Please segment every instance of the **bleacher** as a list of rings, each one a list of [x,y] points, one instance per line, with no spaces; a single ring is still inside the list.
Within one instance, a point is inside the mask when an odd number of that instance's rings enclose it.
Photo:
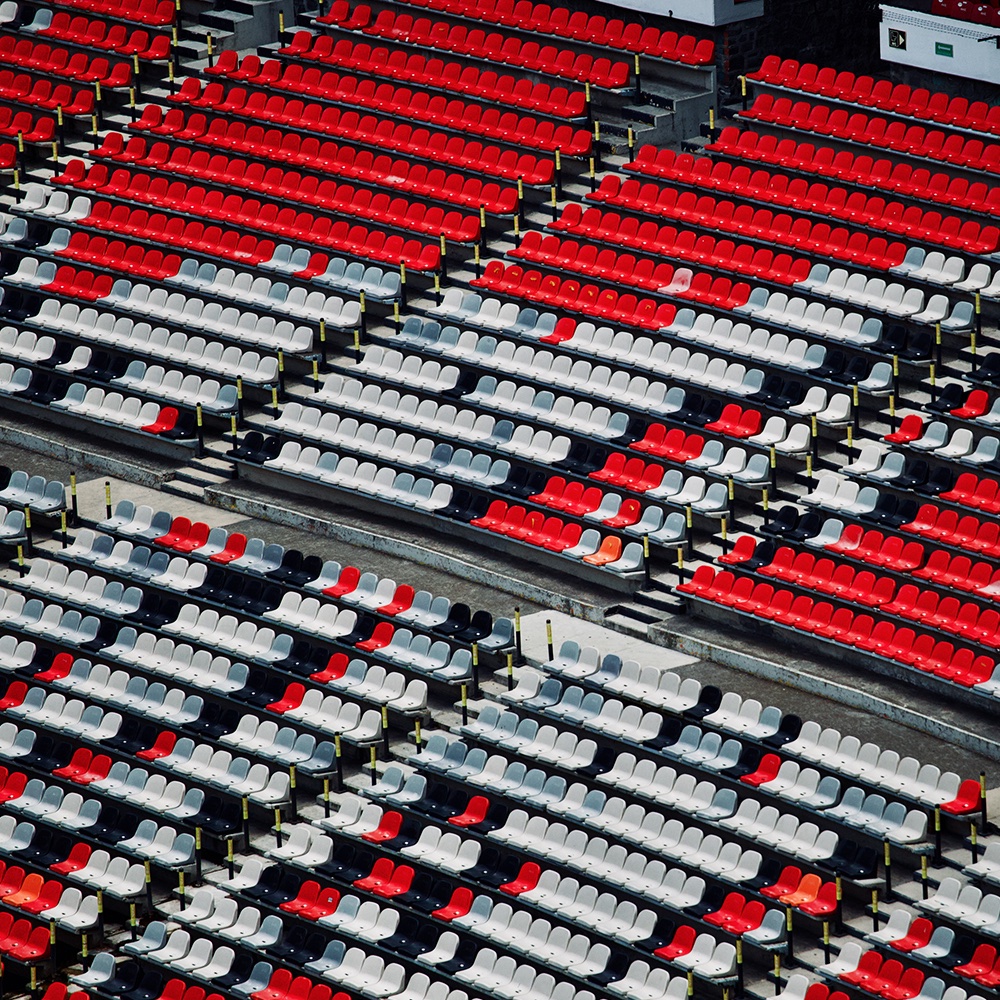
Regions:
[[[183,66],[176,52],[180,2],[6,3],[0,18],[0,173],[9,184],[0,233],[0,404],[7,414],[192,468],[207,455],[266,495],[348,507],[626,599],[640,591],[714,623],[926,689],[972,719],[990,715],[1000,692],[999,359],[992,341],[1000,289],[999,106],[773,56],[747,77],[750,93],[687,143],[635,142],[629,111],[660,85],[715,95],[715,42],[644,21],[520,2],[333,3],[303,15],[272,44]],[[3,475],[0,547],[17,558],[0,579],[0,958],[0,980],[47,1000],[412,1000],[762,997],[762,984],[783,1000],[961,1000],[990,996],[1000,983],[1000,865],[981,781],[704,682],[570,641],[525,666],[514,621],[388,577],[128,500],[80,524],[63,485],[28,471]],[[979,4],[946,13],[988,23]]]

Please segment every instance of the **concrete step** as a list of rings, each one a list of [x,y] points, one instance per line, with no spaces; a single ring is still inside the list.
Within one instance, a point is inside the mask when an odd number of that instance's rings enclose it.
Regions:
[[[605,611],[604,624],[626,634],[644,639],[648,638],[650,622],[644,622],[633,615],[629,606],[613,605]]]
[[[161,491],[167,493],[189,500],[200,502],[204,502],[204,486],[181,480],[178,474],[178,477],[162,485]]]

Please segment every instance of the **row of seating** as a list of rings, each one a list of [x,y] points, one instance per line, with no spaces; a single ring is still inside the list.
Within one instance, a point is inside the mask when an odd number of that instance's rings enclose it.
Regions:
[[[637,735],[624,728],[626,741],[643,743],[696,772],[679,775],[671,766],[660,766],[627,754],[616,757],[613,765],[600,780],[667,807],[695,815],[702,820],[739,831],[742,815],[759,811],[753,800],[740,798],[735,788],[702,779],[721,775],[801,807],[837,823],[859,826],[881,839],[883,824],[895,841],[917,843],[927,834],[926,816],[896,799],[889,809],[885,796],[872,796],[858,785],[843,788],[839,779],[830,775],[823,781],[818,771],[769,753],[753,752],[753,746],[731,738],[724,741],[718,733],[705,733],[698,725],[659,729],[659,736],[650,736],[660,715],[642,714]],[[634,711],[596,695],[587,695],[585,705],[581,688],[565,688],[542,693],[525,703],[532,706],[542,703],[541,714],[554,714],[616,739]],[[515,712],[493,712],[487,724],[475,728],[475,738],[533,758],[551,748],[557,730],[542,731],[534,720],[519,721]],[[588,816],[602,815],[593,824],[613,832],[626,807],[624,800],[586,793],[584,809]],[[951,774],[934,792],[933,801],[951,801],[960,781]],[[826,834],[821,846],[814,827],[809,832],[816,844],[814,859],[825,857],[824,851],[837,842],[836,834]],[[648,779],[647,771],[656,770],[650,787],[634,788]],[[614,712],[620,712],[620,722],[615,721]]]
[[[913,519],[899,526],[900,531],[962,550],[990,555],[996,554],[998,539],[992,522],[980,519],[971,514],[963,516],[954,510],[942,509],[933,504],[923,504],[915,513]],[[829,540],[834,541],[840,538],[843,525],[830,527],[835,536]]]
[[[435,513],[451,504],[454,493],[451,484],[424,477],[415,481],[413,473],[398,473],[391,467],[379,467],[370,462],[363,463],[352,457],[341,457],[333,452],[321,452],[318,448],[301,446],[294,442],[285,442],[276,458],[264,460],[264,468],[297,478],[311,479],[321,484],[379,497],[384,501]],[[617,546],[603,538],[598,530],[590,529],[582,534],[577,544],[561,553],[569,559],[581,559],[599,552],[612,553],[614,557],[602,566],[613,572],[630,573],[642,567],[642,545],[633,541],[621,548],[621,540],[611,535]],[[434,475],[441,477],[447,475],[447,469],[437,469]],[[410,462],[402,462],[397,457],[397,462],[405,466]]]
[[[517,36],[491,32],[476,28],[469,30],[463,25],[423,18],[414,19],[409,15],[386,10],[381,12],[363,29],[365,34],[406,46],[418,46],[474,59],[503,64],[533,72],[589,82],[593,85],[612,89],[627,86],[630,69],[628,62],[612,63],[610,59],[592,56],[524,40]],[[294,37],[289,48],[297,46]],[[320,58],[313,49],[310,55]]]
[[[539,271],[526,271],[519,264],[505,265],[499,261],[490,261],[482,277],[473,279],[471,284],[475,287],[602,319],[645,330],[657,330],[670,323],[676,312],[675,306],[613,289],[602,289],[595,285],[584,285],[572,278],[563,279],[553,275],[545,276]],[[727,278],[712,279],[709,274],[700,274],[697,286],[703,295],[684,295],[695,283],[695,278],[685,289],[686,275],[680,269],[677,273],[678,298],[693,298],[721,308],[746,302],[751,288],[744,283],[735,285]],[[660,292],[662,280],[674,281],[674,269],[668,264],[656,275],[653,261],[647,259],[641,262],[648,265],[644,270],[630,254],[622,254],[621,258],[627,270],[630,263],[638,267],[640,281],[643,273],[653,272],[647,283],[628,282],[634,286]],[[598,277],[594,268],[577,267],[579,260],[571,259],[567,269],[592,277]],[[512,256],[531,261],[537,256],[530,251],[534,241],[528,241],[525,252],[512,251]],[[462,297],[461,289],[450,289],[447,293],[454,302]],[[597,256],[597,247],[587,247],[591,254],[581,249],[581,256]],[[611,250],[611,255],[616,266],[620,258]],[[614,273],[599,277],[614,281]],[[537,262],[552,265],[551,259]],[[573,249],[580,249],[580,244],[572,243]]]
[[[922,289],[909,287],[900,282],[887,282],[883,279],[822,264],[814,264],[810,271],[808,277],[796,283],[796,288],[811,294],[849,304],[904,320],[921,314],[929,305]],[[910,272],[910,277],[920,277],[916,272]]]
[[[179,326],[186,327],[274,351],[282,350],[288,354],[308,352],[312,349],[314,334],[310,328],[295,325],[291,322],[227,307],[178,294],[172,299],[169,291],[122,279],[113,283],[110,276],[69,268],[56,269],[51,262],[40,262],[31,257],[23,258],[16,273],[5,276],[4,281],[93,302],[103,300],[106,307]],[[165,332],[145,331],[145,324],[107,312],[93,313],[72,303],[63,303],[58,310],[58,321],[54,319],[55,306],[39,306],[40,327],[55,325],[61,329],[64,324],[74,333],[86,329],[85,324],[93,323],[89,329],[103,339],[121,337],[127,342],[133,334],[148,337],[150,342],[170,341]]]
[[[103,89],[112,90],[126,88],[132,85],[132,65],[128,62],[120,62],[113,65],[104,57],[91,57],[85,52],[72,53],[67,49],[59,47],[54,48],[45,43],[36,43],[29,39],[16,40],[14,36],[0,35],[0,63],[12,65],[20,69],[58,78],[66,78],[75,82],[93,85],[99,83]]]
[[[402,262],[412,270],[438,270],[441,258],[439,245],[345,221],[260,202],[231,194],[223,208],[224,197],[219,191],[217,200],[201,197],[199,203],[215,200],[215,207],[237,226],[340,250],[361,257],[396,265]],[[87,218],[74,221],[74,225],[102,228],[158,245],[170,245],[230,260],[243,261],[255,264],[274,256],[275,241],[187,218],[120,206],[115,216],[102,217],[99,201]],[[176,276],[181,257],[118,242],[112,252],[109,239],[63,228],[52,233],[47,244],[39,250],[87,262],[99,261],[117,270],[135,271],[131,258],[136,258],[159,277]],[[426,223],[426,229],[441,229],[447,220],[442,210],[400,200],[404,213],[389,219],[389,205],[377,222],[405,228]],[[467,226],[456,212],[456,228],[449,228],[449,236],[471,241],[473,227],[478,240],[479,219],[469,215]],[[185,214],[191,215],[198,193],[189,191]],[[440,226],[431,221],[436,213]],[[128,252],[129,264],[123,261]]]
[[[261,201],[178,181],[157,183],[144,175],[133,176],[122,169],[117,177],[98,187],[85,188],[114,198],[167,209],[191,215],[199,204],[215,218],[245,228],[258,228],[314,242],[322,238],[317,231],[330,227],[326,218],[281,207],[281,203]],[[342,215],[371,219],[375,222],[425,235],[446,236],[449,240],[464,243],[478,242],[480,235],[479,218],[401,197],[393,198],[387,193],[373,193],[367,188],[331,182],[322,188],[318,179],[313,186],[306,179],[291,177],[276,189],[267,193],[284,201],[303,203]],[[105,201],[93,201],[89,214],[75,220],[79,225],[121,232],[143,231],[142,210]],[[83,211],[83,207],[74,205],[73,212]]]
[[[764,58],[760,70],[746,75],[748,79],[788,89],[801,90],[842,101],[876,108],[913,118],[930,120],[977,131],[1000,133],[1000,107],[992,107],[981,101],[970,101],[966,98],[893,83],[886,79],[879,80],[825,67],[821,69],[812,64],[801,64],[796,60],[771,55]]]
[[[67,12],[54,12],[44,8],[37,8],[30,24],[22,24],[19,30],[23,33],[33,34],[92,49],[110,51],[130,59],[137,57],[142,62],[166,61],[169,57],[171,38],[166,34],[151,34],[144,29],[130,29],[127,25],[111,23],[81,15],[75,17]]]
[[[82,878],[76,871],[59,879],[48,879],[40,873],[26,874],[21,884],[26,896],[36,894],[34,899],[26,898],[22,908],[27,912],[44,915],[44,919],[55,923],[57,929],[73,934],[82,934],[93,930],[99,923],[98,901],[96,893],[85,893],[75,886],[65,884],[64,880],[92,886],[95,871],[85,871]],[[18,821],[15,816],[5,816],[2,823],[6,855],[10,860],[4,874],[10,873],[11,883],[15,882],[17,871],[24,872],[17,862],[25,863],[40,867],[39,861],[54,857],[54,865],[59,865],[58,852],[45,853],[45,846],[41,843],[33,845],[35,829],[32,823]],[[60,870],[50,863],[48,870],[55,871]],[[115,888],[110,878],[108,887]]]
[[[839,109],[832,110],[826,106],[761,94],[747,111],[739,112],[740,116],[748,120],[791,129],[811,132],[841,140],[873,146],[926,159],[945,162],[972,170],[993,173],[1000,171],[1000,145],[938,130],[929,130],[921,125],[908,125],[903,121],[894,121]]]
[[[661,340],[638,336],[566,317],[557,321],[554,313],[540,315],[532,308],[514,309],[495,300],[467,293],[460,301],[446,293],[441,306],[428,312],[491,331],[501,330],[529,342],[563,345],[574,351],[631,368],[654,370],[669,362],[671,351]],[[891,372],[885,361],[870,365],[866,362],[847,371],[822,344],[810,345],[803,339],[791,340],[783,333],[770,334],[762,328],[754,330],[747,324],[684,309],[678,311],[671,325],[659,331],[662,338],[694,343],[713,352],[805,373],[815,372],[818,378],[856,384],[863,393],[885,394],[891,387]],[[451,326],[442,328],[437,322],[409,318],[398,335],[425,351],[474,360],[480,335]],[[731,393],[746,385],[748,394],[760,387],[755,378],[747,380],[747,373],[727,368],[726,390]],[[681,352],[672,367],[679,371],[691,367],[697,382],[701,364]]]
[[[749,285],[735,286],[729,278],[713,278],[708,274],[696,274],[690,270],[628,254],[618,254],[612,249],[600,250],[594,246],[543,234],[536,230],[529,230],[516,249],[508,252],[508,256],[642,288],[668,295],[705,301],[720,308],[731,308],[733,304],[743,304],[732,295],[734,287],[745,287],[749,296]],[[794,264],[787,255],[776,256],[767,249],[756,250],[743,244],[735,250],[734,260],[746,265],[745,273],[786,284],[794,280],[789,273]],[[492,260],[486,267],[486,273],[504,266]]]
[[[996,295],[995,276],[990,266],[983,262],[977,262],[971,265],[966,274],[965,261],[959,268],[959,259],[954,257],[947,258],[939,252],[927,252],[922,248],[914,247],[909,249],[903,263],[892,269],[894,273],[921,281],[949,286],[958,291],[974,295],[978,293],[986,297]]]
[[[159,135],[273,160],[338,172],[374,169],[375,158],[373,154],[295,134],[286,135],[276,130],[215,118],[209,123],[203,115],[192,114],[188,119],[180,109],[173,109],[164,116],[158,105],[147,105],[142,117],[131,126]],[[376,134],[393,150],[404,155],[514,182],[520,178],[529,186],[551,183],[554,167],[550,160],[472,141],[389,122],[379,123],[374,117],[354,115],[354,124],[349,127],[334,123],[329,133],[362,144]],[[129,162],[141,163],[146,155],[146,147],[132,140],[125,146],[119,133],[110,133],[97,154]],[[302,124],[293,107],[288,122],[276,119],[279,124]],[[355,140],[354,131],[366,126],[370,126]],[[322,134],[324,122],[316,122],[316,130]]]
[[[781,292],[770,292],[762,287],[752,291],[746,304],[736,307],[735,311],[772,326],[778,326],[822,335],[827,338],[855,344],[876,345],[882,336],[883,322],[873,316],[863,320],[860,313],[849,313],[845,316],[840,307],[828,306]],[[911,323],[930,326],[940,323],[942,331],[953,333],[966,332],[974,326],[974,303],[963,299],[952,305],[946,294],[938,294],[930,297],[921,311],[908,317]]]
[[[675,258],[690,259],[724,269],[733,269],[732,256],[736,249],[731,241],[665,226],[659,227],[653,219],[645,221],[571,203],[556,222],[550,223],[548,228],[587,237],[596,241],[633,247]],[[755,224],[748,219],[748,234],[766,241],[861,264],[883,271],[903,261],[906,248],[904,244],[823,223],[813,223],[808,219],[793,220],[790,216],[774,216],[762,209],[756,229],[749,228]],[[800,260],[792,264],[793,276],[806,276],[807,261]],[[748,208],[755,220],[759,217]],[[720,225],[728,225],[722,220],[718,220]]]
[[[43,330],[93,341],[94,347],[76,347],[69,358],[56,364],[57,369],[71,373],[97,364],[95,353],[99,346],[122,350],[132,356],[217,375],[229,380],[264,386],[276,384],[278,376],[277,358],[243,350],[237,346],[226,347],[220,342],[181,333],[172,334],[164,327],[153,327],[146,323],[136,323],[129,318],[91,312],[84,315],[76,304],[47,299],[36,315],[29,317],[28,323]],[[23,330],[15,340],[7,341],[16,328],[5,327],[0,333],[5,355],[28,359],[41,360],[48,346],[46,336],[38,337],[33,346],[28,340],[31,330]],[[50,359],[57,360],[62,356],[55,342]]]
[[[640,298],[629,292],[620,293],[615,289],[603,289],[593,284],[582,284],[574,279],[563,279],[553,275],[547,276],[536,270],[527,270],[516,264],[506,266],[500,262],[490,262],[485,273],[471,282],[477,288],[482,288],[588,316],[594,316],[641,329],[657,330],[671,322],[676,312],[674,305],[649,298]],[[446,308],[446,302],[456,305],[469,297],[462,289],[453,287],[447,291],[441,308]],[[719,293],[724,294],[727,290],[720,286]]]
[[[488,22],[506,25],[520,30],[573,39],[577,41],[686,63],[701,64],[711,63],[714,55],[714,43],[674,32],[616,19],[607,20],[604,16],[533,3],[510,5],[501,1],[478,0],[474,3],[451,0],[446,3],[428,3],[411,0],[413,6]],[[392,21],[383,17],[382,22],[402,32],[401,20],[409,15],[397,14]],[[367,33],[380,23],[379,15],[372,26],[363,26]],[[359,9],[355,7],[355,18]]]
[[[207,562],[225,565],[232,569],[320,592],[339,601],[448,636],[464,643],[478,642],[483,651],[495,651],[507,648],[512,640],[512,624],[509,618],[499,617],[494,621],[485,609],[472,613],[469,606],[402,585],[333,561],[322,563],[315,557],[304,557],[297,549],[286,550],[278,544],[266,546],[263,540],[220,529],[206,531],[206,525],[193,526],[183,518],[173,518],[166,512],[120,500],[111,518],[101,523],[101,529],[139,541],[152,542]],[[83,538],[66,553],[101,567],[104,563],[97,555],[103,544]],[[130,559],[134,550],[130,541],[128,550],[107,548],[115,563]]]
[[[253,765],[245,758],[235,757],[227,750],[216,751],[210,744],[186,745],[178,740],[171,751],[155,757],[155,767],[176,776],[188,776],[198,783],[227,795],[247,798],[256,805],[269,809],[286,804],[289,800],[288,774],[280,770],[271,771],[264,765]],[[75,749],[68,763],[51,771],[53,776],[87,786],[108,779],[113,763],[107,754],[94,754],[89,748]],[[36,688],[39,697],[26,696],[26,701],[12,707],[26,708],[30,712],[40,710],[42,714],[36,723],[46,730],[62,731],[64,723],[75,723],[82,702],[67,704],[62,695],[45,697],[44,690]],[[16,696],[8,689],[4,704]],[[326,716],[321,716],[316,723],[321,727],[326,721]],[[100,690],[91,697],[100,698]]]
[[[628,85],[631,67],[627,61],[614,62],[610,59],[530,42],[524,42],[516,36],[467,32],[464,27],[438,22],[444,32],[431,31],[421,35],[408,34],[406,42],[432,52],[451,52],[480,61],[510,66],[521,71],[571,80],[610,90],[622,89]],[[432,66],[423,55],[408,55],[406,49],[374,47],[350,38],[336,39],[328,35],[299,30],[288,44],[276,50],[283,57],[316,62],[379,77],[387,76],[444,90],[458,90],[481,95],[483,84],[479,81],[480,71],[454,63]],[[461,87],[460,74],[467,83]]]
[[[426,57],[421,54],[389,53],[387,49],[376,49],[347,40],[334,46],[331,37],[299,32],[301,49],[294,43],[279,54],[299,65],[299,73],[289,76],[287,69],[281,78],[287,82],[304,79],[310,62],[358,72],[362,78],[346,77],[331,69],[325,77],[317,65],[314,79],[323,80],[325,89],[336,87],[338,99],[342,94],[348,104],[363,103],[362,97],[376,97],[377,79],[385,78],[455,95],[461,95],[536,112],[541,111],[554,117],[577,117],[585,111],[584,91],[516,79],[511,75]]]
[[[55,138],[55,120],[49,117],[35,116],[29,111],[17,111],[12,108],[0,109],[0,135],[11,138],[16,138],[20,135],[21,141],[27,144],[40,144],[50,142]]]
[[[556,656],[540,665],[544,672],[588,688],[596,688],[686,717],[699,719],[699,725],[688,729],[693,748],[702,745],[705,733],[714,729],[758,745],[761,754],[774,750],[808,763],[901,798],[934,806],[957,797],[960,787],[959,776],[910,757],[901,758],[897,752],[820,725],[816,721],[783,714],[774,705],[764,708],[758,700],[702,685],[695,677],[682,680],[676,675],[609,654],[602,659],[598,650],[569,640],[563,642]],[[598,780],[641,791],[645,782],[636,763],[625,754],[613,769],[597,776]],[[501,694],[502,700],[516,705],[526,700],[550,701],[563,690],[557,686],[543,693],[539,675],[527,676],[514,691]],[[759,757],[742,762],[740,768],[729,768],[731,775],[760,763]],[[687,752],[680,758],[688,762]],[[745,534],[739,538],[754,540]]]
[[[218,381],[163,368],[158,365],[148,366],[142,361],[137,360],[128,363],[128,367],[122,374],[112,374],[109,383],[111,387],[161,399],[173,404],[192,408],[200,404],[208,412],[228,413],[236,408],[235,386],[224,389]],[[100,359],[91,355],[85,360],[81,355],[59,364],[55,341],[51,338],[37,338],[30,330],[19,333],[12,327],[0,328],[0,356],[35,365],[54,367],[56,371],[87,378],[99,378],[103,373],[99,366]]]
[[[866,992],[885,997],[910,994],[923,988],[924,974],[913,967],[907,967],[895,958],[886,959],[876,950],[865,951],[859,943],[851,942],[837,958],[819,969],[822,974],[838,981],[849,983]],[[949,956],[943,956],[936,964],[950,968],[959,975],[958,968],[965,970],[965,965],[960,957],[955,961]],[[968,994],[959,988],[959,996]]]
[[[178,411],[173,407],[97,387],[88,387],[85,383],[57,384],[41,398],[31,399],[39,389],[33,383],[36,375],[28,368],[16,368],[4,362],[0,367],[0,392],[9,395],[20,396],[55,408],[92,423],[158,435],[173,431],[177,425]],[[183,433],[183,437],[190,437],[190,433]]]
[[[1000,229],[970,220],[963,223],[959,217],[924,211],[921,206],[910,206],[820,183],[809,184],[803,179],[797,184],[782,175],[770,175],[758,171],[747,186],[739,190],[740,197],[772,202],[786,208],[810,212],[929,243],[940,244],[971,254],[988,254],[996,252]],[[719,200],[714,197],[668,187],[662,188],[610,175],[603,179],[598,192],[588,198],[612,206],[675,219],[710,228],[733,229],[751,236],[774,238],[776,219],[769,211]]]
[[[341,176],[477,210],[482,206],[491,214],[512,214],[517,208],[516,188],[505,188],[476,179],[415,166],[405,161],[342,156],[336,146],[324,143],[319,155],[323,160],[300,164],[291,154],[285,162],[297,165],[311,166],[320,162]],[[142,157],[129,154],[128,163],[164,174],[179,174],[267,194],[301,192],[301,196],[292,199],[323,206],[331,184],[336,188],[336,182],[311,180],[295,172],[216,154],[179,147],[172,149],[165,143],[157,143]],[[53,183],[69,184],[77,188],[124,196],[130,186],[141,184],[144,176],[124,171],[110,172],[99,163],[88,171],[84,161],[71,160]],[[160,178],[146,178],[148,192],[166,186],[154,184]],[[137,136],[128,145],[137,153],[144,140]]]
[[[931,173],[929,169],[885,158],[878,159],[844,150],[810,144],[783,145],[780,156],[760,143],[772,138],[727,126],[707,148],[735,156],[756,159],[802,173],[822,175],[864,188],[875,188],[976,213],[991,214],[999,193],[985,181],[974,181],[946,172]],[[751,191],[754,197],[791,205],[792,192],[804,190],[798,180],[768,171],[753,171],[746,166],[644,144],[637,152],[634,161],[623,165],[623,170],[733,194]],[[592,198],[600,198],[603,190],[617,194],[619,181],[611,174]]]
[[[0,70],[0,95],[8,102],[42,109],[55,113],[59,108],[64,116],[88,119],[95,111],[96,103],[93,89],[74,89],[69,83],[55,84],[46,79],[36,80],[28,73],[16,73],[10,70]]]
[[[399,142],[413,130],[401,131],[398,124],[371,118],[359,119],[359,113],[337,105],[359,105],[408,122],[416,121],[519,146],[554,152],[558,148],[567,156],[585,156],[591,149],[591,131],[495,106],[499,102],[478,104],[427,92],[385,84],[372,91],[352,79],[291,64],[283,69],[277,59],[261,63],[258,57],[249,54],[233,69],[221,60],[216,66],[219,76],[260,89],[249,92],[233,87],[224,96],[219,90],[198,87],[185,81],[177,95],[178,100],[189,100],[198,107],[212,108],[217,100],[226,112],[295,125],[297,129],[325,133],[360,142],[374,131],[385,138],[387,130]],[[547,84],[537,83],[523,110],[557,117],[579,118],[586,109],[575,97],[568,100],[564,88],[550,89]],[[300,106],[296,99],[266,94],[272,89],[319,98],[331,103]],[[439,137],[426,144],[431,151],[439,147]],[[295,105],[284,111],[290,101]]]
[[[174,21],[174,6],[167,6],[167,0],[108,0],[97,6],[94,0],[59,0],[60,5],[70,6],[101,13],[104,16],[158,26],[171,25]]]
[[[475,865],[477,841],[463,841],[455,834],[427,826],[418,839],[401,833],[408,825],[401,813],[368,806],[354,824],[337,826],[338,832],[372,841],[400,827],[393,841],[402,844],[400,854],[449,870],[465,870]],[[713,935],[700,935],[690,924],[667,925],[673,933],[659,948],[652,949],[659,936],[646,911],[635,929],[616,928],[616,937],[638,938],[637,946],[685,969],[692,969],[700,979],[730,978],[735,972],[735,948],[731,945],[720,946]],[[491,830],[489,835],[532,854],[556,858],[571,869],[582,870],[594,878],[603,868],[604,880],[618,887],[631,880],[621,875],[631,871],[637,882],[654,883],[656,864],[646,878],[633,869],[646,860],[637,854],[622,863],[617,851],[602,866],[599,851],[608,844],[595,838],[578,845],[562,842],[558,826],[547,840],[544,830],[529,833],[511,824]],[[446,922],[468,929],[478,937],[498,940],[506,947],[529,955],[548,941],[536,939],[541,932],[547,940],[552,930],[549,921],[505,903],[495,904],[486,894],[473,898],[467,914],[456,915]],[[705,913],[705,922],[746,937],[747,943],[770,932],[770,927],[755,936],[764,920],[763,907],[752,906],[744,918],[738,909],[740,895],[732,893],[720,910]],[[534,888],[518,893],[518,898],[548,910],[544,873]],[[594,960],[608,957],[608,948],[594,945],[588,935],[572,942],[571,954],[581,948]],[[674,868],[649,895],[669,897],[668,888],[677,891],[678,875],[683,882],[683,872]],[[679,909],[686,897],[694,893],[694,886],[687,890],[681,889],[681,898],[670,906]],[[577,972],[577,962],[563,963],[556,960],[557,965]],[[517,941],[502,932],[520,928]],[[459,857],[453,861],[446,854],[455,847]],[[465,815],[453,818],[464,820],[459,826],[469,828]],[[640,937],[641,929],[654,931],[649,937]],[[554,934],[555,941],[565,940],[565,933]],[[579,922],[589,929],[593,924],[588,920]]]
[[[836,608],[829,602],[815,601],[807,595],[796,596],[793,591],[776,589],[767,583],[755,583],[751,577],[738,578],[726,571],[717,572],[710,566],[699,566],[692,580],[682,585],[681,592],[697,599],[730,607],[734,610],[815,635],[842,646],[885,658],[953,683],[961,676],[966,680],[963,686],[978,692],[982,684],[992,678],[995,660],[966,646],[957,648],[948,640],[936,640],[932,634],[905,627],[898,628],[889,620],[878,621],[871,615],[854,613],[849,607]]]
[[[995,617],[972,602],[962,604],[958,598],[942,597],[937,591],[910,584],[897,587],[896,580],[890,576],[878,576],[866,570],[858,571],[848,564],[837,564],[830,560],[817,560],[808,552],[791,561],[792,549],[782,556],[780,548],[772,561],[757,568],[757,573],[846,601],[877,608],[881,614],[902,617],[953,634],[961,634],[988,647],[996,646],[990,626]],[[949,586],[947,577],[939,579],[932,576],[929,582]]]
[[[869,879],[873,850],[853,844],[852,860],[846,857],[847,843],[832,829],[821,833],[818,827],[747,798],[738,813],[729,789],[719,795],[711,781],[699,783],[693,775],[676,775],[668,764],[657,769],[667,810],[695,819],[696,826],[660,813],[578,782],[568,785],[565,777],[519,762],[509,763],[500,755],[489,757],[484,749],[452,744],[445,760],[429,756],[440,748],[428,744],[428,757],[419,763],[460,781],[491,788],[518,804],[613,836],[670,858],[682,867],[668,873],[662,861],[643,862],[644,879],[620,847],[609,852],[642,885],[642,894],[650,893],[660,903],[685,909],[711,899],[698,914],[710,911],[725,898],[717,886],[707,887],[703,874],[746,891],[774,887],[762,893],[767,899],[792,893],[801,885],[802,869],[773,860],[765,861],[757,846],[779,855],[790,854],[800,863],[838,870],[847,878]],[[515,843],[524,835],[531,853],[560,858],[561,840],[567,853],[577,848],[594,862],[591,878],[597,875],[608,852],[607,841],[591,841],[559,825],[552,829],[550,849],[544,845],[547,821],[516,808],[492,822],[490,836]],[[386,773],[387,801],[396,806],[428,793],[424,777],[396,778],[397,791]],[[572,775],[581,764],[588,769],[597,762],[598,748],[592,739],[581,739],[573,758],[561,756],[557,768]],[[806,878],[815,895],[799,902],[816,902],[815,916],[829,913],[829,889],[818,899],[822,879],[812,872]],[[783,923],[770,920],[748,942],[775,944],[783,941]],[[625,778],[621,788],[655,802],[646,777],[640,781],[630,786]],[[558,879],[543,874],[538,886],[548,893],[558,886]],[[609,750],[601,768],[615,765],[615,750]],[[756,846],[747,849],[738,842],[748,840]],[[721,828],[728,834],[728,841],[714,831]],[[538,760],[546,760],[546,751],[542,746]],[[870,809],[868,822],[878,821]]]
[[[4,466],[0,466],[0,500],[4,505],[21,510],[30,508],[34,514],[46,514],[57,513],[67,507],[65,483],[54,480],[48,480],[42,476],[32,476],[22,470],[12,470]]]
[[[533,380],[562,385],[570,384],[576,391],[618,402],[648,400],[647,408],[683,421],[684,391],[676,387],[668,391],[665,383],[650,383],[644,377],[633,383],[626,371],[615,373],[585,361],[572,362],[566,357],[555,358],[545,352],[517,354],[509,348],[506,353],[511,359],[507,367],[514,372],[524,372]],[[772,417],[765,424],[759,411],[752,411],[743,433],[732,430],[743,419],[717,404],[688,415],[685,422],[722,434],[741,437],[768,450],[773,445],[793,453],[802,447],[802,425],[789,423],[780,417]],[[368,351],[359,369],[368,377],[432,390],[436,387],[453,388],[458,369],[442,368],[437,361],[421,361],[419,357],[405,356],[401,352],[375,347]],[[467,401],[484,402],[494,408],[502,393],[496,378],[481,377],[473,390],[462,394]],[[672,394],[670,407],[666,398],[668,392]],[[514,405],[512,409],[518,411],[522,406]]]

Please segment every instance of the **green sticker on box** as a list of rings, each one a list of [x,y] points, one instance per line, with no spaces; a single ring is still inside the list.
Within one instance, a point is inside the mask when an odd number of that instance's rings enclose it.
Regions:
[[[954,45],[940,42],[935,42],[935,54],[939,56],[951,58],[954,56],[953,46]]]

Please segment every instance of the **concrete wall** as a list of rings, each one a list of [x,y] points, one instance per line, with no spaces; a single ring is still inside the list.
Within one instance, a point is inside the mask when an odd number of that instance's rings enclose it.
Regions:
[[[720,73],[730,80],[735,93],[735,77],[758,69],[764,57],[769,54],[866,73],[878,72],[879,65],[877,36],[878,16],[878,0],[767,0],[762,18],[731,25],[724,29],[718,41],[721,51]]]
[[[649,15],[663,16],[697,24],[715,26],[728,24],[762,16],[766,0],[604,0],[608,4]]]
[[[972,99],[976,98],[995,103],[1000,97],[1000,52],[996,40],[982,41],[978,39],[997,35],[997,29],[954,19],[934,16],[909,9],[882,4],[882,21],[878,28],[880,53],[892,78],[915,85],[952,90]],[[890,31],[905,33],[905,48],[891,47],[889,42]],[[975,81],[970,88],[966,81]],[[956,77],[963,81],[959,87]]]

